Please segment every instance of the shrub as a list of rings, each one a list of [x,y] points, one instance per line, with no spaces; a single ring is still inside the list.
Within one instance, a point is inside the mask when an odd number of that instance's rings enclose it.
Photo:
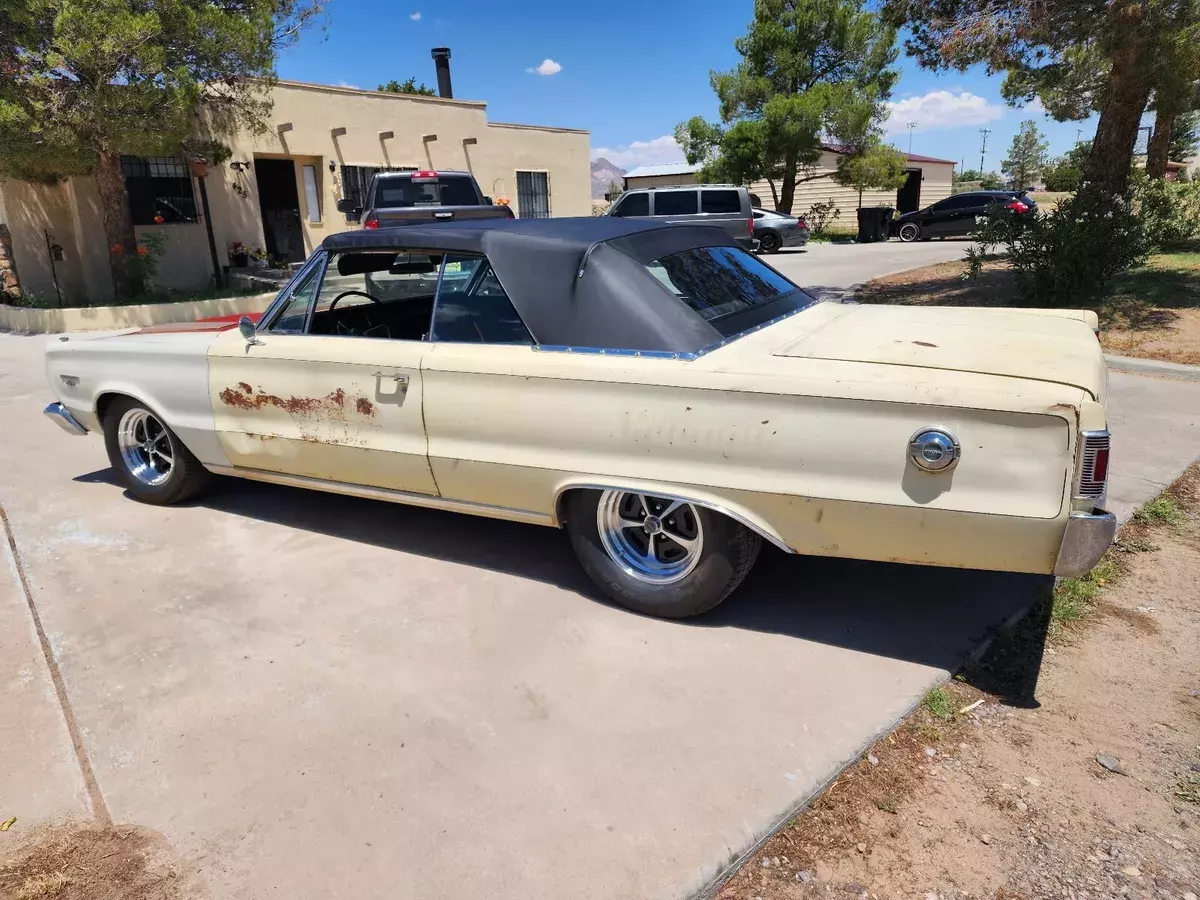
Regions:
[[[1174,248],[1200,237],[1200,183],[1171,181],[1148,178],[1143,170],[1134,170],[1131,180],[1134,211],[1143,224],[1147,243],[1151,250],[1157,250]]]
[[[840,216],[840,210],[832,198],[827,202],[818,202],[813,204],[804,216],[805,221],[809,228],[812,235],[818,236],[825,234],[827,230]]]
[[[975,236],[982,246],[967,249],[969,270],[977,273],[989,248],[1003,247],[1010,261],[1021,305],[1040,307],[1063,308],[1097,305],[1112,278],[1143,262],[1148,251],[1144,225],[1133,213],[1129,200],[1086,187],[1062,202],[1052,213],[1018,217],[999,207],[987,217]]]

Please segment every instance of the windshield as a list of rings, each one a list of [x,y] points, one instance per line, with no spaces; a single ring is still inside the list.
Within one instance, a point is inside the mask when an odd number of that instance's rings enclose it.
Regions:
[[[720,246],[693,248],[651,261],[645,267],[663,286],[726,337],[739,333],[764,321],[805,307],[813,300],[797,286],[747,252],[735,247]]]
[[[423,206],[476,206],[481,204],[470,176],[441,174],[436,181],[413,182],[411,176],[379,178],[373,207],[378,208],[389,208]]]

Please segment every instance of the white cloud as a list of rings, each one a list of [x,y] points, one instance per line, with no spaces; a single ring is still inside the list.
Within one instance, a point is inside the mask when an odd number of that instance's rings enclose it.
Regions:
[[[357,89],[361,89],[359,85],[351,83],[344,81],[338,81],[337,86],[345,88]]]
[[[1038,115],[1047,116],[1049,115],[1039,97],[1036,97],[1024,106],[1021,110],[1030,115]]]
[[[665,135],[648,141],[636,141],[624,146],[609,148],[592,148],[591,155],[593,160],[602,157],[614,164],[627,170],[642,165],[684,162],[684,155],[680,146],[673,136]]]
[[[422,15],[419,11],[415,11],[409,15],[410,20],[417,21],[421,20]]]
[[[889,102],[889,117],[885,126],[886,133],[894,135],[905,132],[910,121],[917,123],[915,130],[921,132],[984,124],[1002,118],[1005,114],[1005,107],[965,90],[955,93],[944,89]]]
[[[542,63],[535,67],[531,67],[524,70],[528,73],[534,73],[544,76],[550,76],[559,73],[562,69],[561,64],[549,58],[545,58]]]

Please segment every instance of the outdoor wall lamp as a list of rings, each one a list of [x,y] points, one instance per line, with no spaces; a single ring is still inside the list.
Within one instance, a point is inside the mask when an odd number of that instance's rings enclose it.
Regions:
[[[344,127],[339,127],[331,129],[330,133],[332,138],[336,138],[344,135],[347,133],[347,129]]]
[[[467,138],[463,138],[462,142],[464,146],[477,145],[477,138],[473,137],[469,137]]]
[[[428,134],[422,135],[422,141],[427,143],[435,141],[438,139],[438,135],[436,133],[432,134]]]
[[[388,140],[394,138],[394,131],[382,131],[378,133],[378,137],[380,141]]]
[[[277,125],[277,133],[282,134],[293,130],[293,123],[288,122]]]

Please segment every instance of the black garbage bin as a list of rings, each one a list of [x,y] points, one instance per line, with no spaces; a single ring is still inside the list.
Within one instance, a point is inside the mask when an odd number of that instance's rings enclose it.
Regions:
[[[866,207],[857,209],[858,225],[857,241],[862,242],[869,242],[884,241],[888,239],[892,220],[895,210],[890,207]]]
[[[879,239],[880,225],[883,209],[875,207],[861,207],[857,209],[858,226],[857,241],[861,243],[875,242]]]

